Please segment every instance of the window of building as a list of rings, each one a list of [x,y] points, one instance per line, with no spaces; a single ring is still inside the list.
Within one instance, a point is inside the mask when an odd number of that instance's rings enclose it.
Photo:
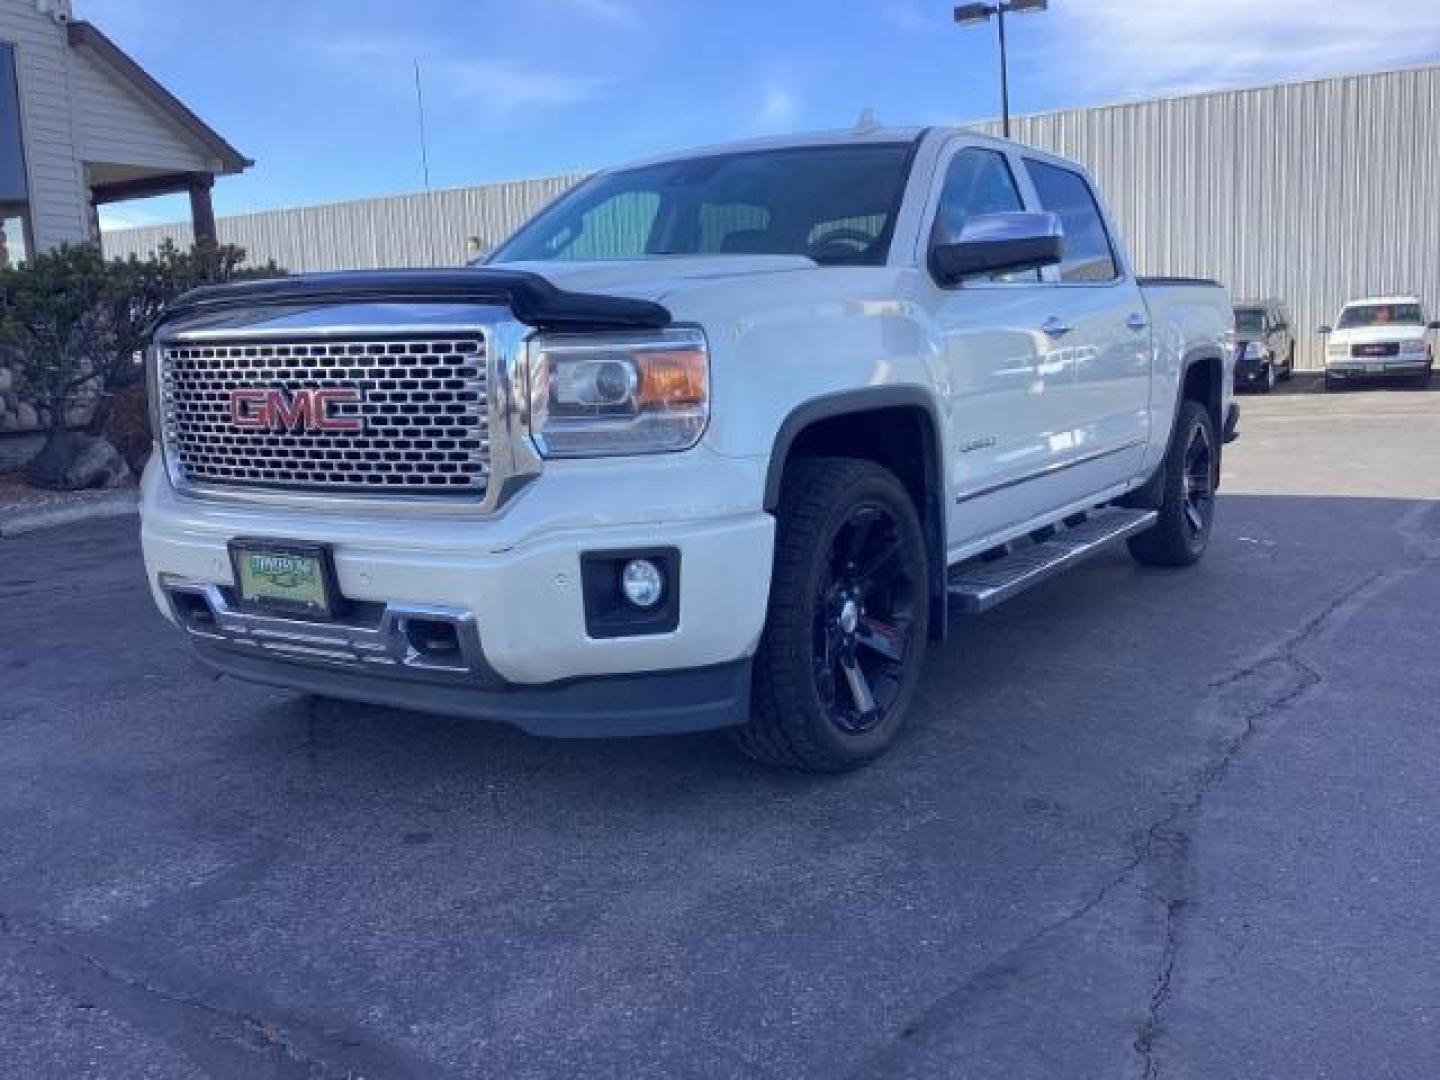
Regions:
[[[1097,282],[1114,280],[1118,275],[1116,260],[1099,207],[1085,178],[1072,170],[1030,159],[1026,163],[1039,196],[1042,208],[1059,215],[1064,231],[1064,257],[1060,265],[1060,279],[1067,282]]]
[[[26,259],[29,229],[28,189],[21,126],[18,87],[15,63],[15,47],[11,44],[0,41],[0,268],[16,264]]]

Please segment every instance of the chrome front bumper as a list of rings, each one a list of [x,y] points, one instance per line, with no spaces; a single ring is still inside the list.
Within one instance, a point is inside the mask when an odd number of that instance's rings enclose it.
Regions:
[[[555,737],[636,736],[701,731],[743,723],[748,713],[751,661],[747,659],[695,668],[591,677],[538,686],[508,684],[485,661],[474,616],[462,609],[430,605],[389,604],[372,620],[325,622],[264,616],[236,610],[219,586],[173,576],[162,576],[161,584],[176,619],[190,637],[200,661],[213,670],[241,680],[334,698],[416,711],[505,722],[533,734]]]
[[[480,680],[493,683],[500,681],[483,658],[475,615],[463,608],[423,604],[368,605],[369,619],[362,614],[346,620],[318,621],[266,615],[238,610],[219,585],[162,573],[159,583],[177,623],[195,641],[253,655],[323,666],[426,680]]]

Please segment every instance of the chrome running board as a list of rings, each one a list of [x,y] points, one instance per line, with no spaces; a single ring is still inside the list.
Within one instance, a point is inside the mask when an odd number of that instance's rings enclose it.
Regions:
[[[960,612],[973,613],[987,610],[1087,559],[1115,543],[1145,530],[1154,524],[1158,516],[1156,511],[1113,508],[1093,512],[1081,523],[1061,529],[1052,536],[992,561],[971,561],[950,569],[947,591],[954,606]]]

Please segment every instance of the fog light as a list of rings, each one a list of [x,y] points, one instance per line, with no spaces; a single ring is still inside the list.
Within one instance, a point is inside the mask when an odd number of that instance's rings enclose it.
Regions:
[[[639,608],[651,608],[661,600],[664,590],[664,578],[660,569],[648,559],[633,559],[625,564],[621,577],[622,591],[629,602]]]

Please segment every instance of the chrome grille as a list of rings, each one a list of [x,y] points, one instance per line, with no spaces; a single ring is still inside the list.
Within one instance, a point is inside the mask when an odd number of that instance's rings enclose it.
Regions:
[[[1398,355],[1398,342],[1382,342],[1374,343],[1357,344],[1352,346],[1351,355],[1355,357],[1375,357],[1394,356]]]
[[[474,335],[357,337],[352,339],[176,342],[162,346],[158,362],[165,446],[180,480],[189,484],[317,490],[367,494],[484,495],[490,468],[485,337]],[[359,431],[250,430],[237,425],[232,416],[232,391],[282,391],[287,395],[322,389],[359,390],[359,402],[333,402],[328,417],[363,421]]]

